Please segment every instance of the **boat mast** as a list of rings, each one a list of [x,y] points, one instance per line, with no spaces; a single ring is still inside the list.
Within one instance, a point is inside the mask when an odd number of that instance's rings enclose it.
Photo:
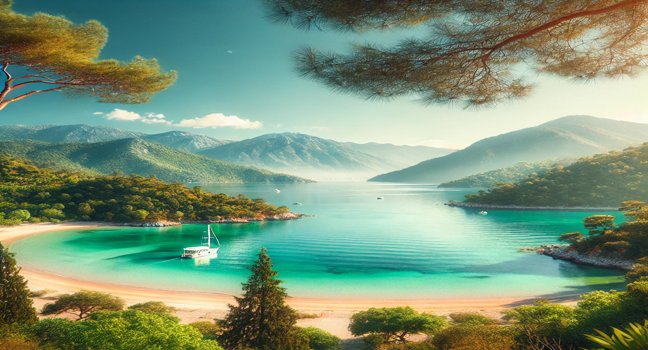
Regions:
[[[210,230],[211,232],[211,227],[208,223],[208,227],[207,242],[207,247],[210,248],[211,248],[211,243],[210,239],[211,237]]]

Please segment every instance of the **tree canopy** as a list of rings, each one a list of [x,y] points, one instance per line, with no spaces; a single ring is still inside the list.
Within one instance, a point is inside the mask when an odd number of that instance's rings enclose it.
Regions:
[[[12,253],[0,243],[0,326],[11,326],[19,324],[27,324],[35,322],[37,319],[35,310],[32,305],[32,301],[29,297],[29,290],[27,286],[27,281],[19,274],[20,269],[17,265]]]
[[[265,350],[283,349],[290,350],[308,349],[308,340],[299,335],[295,326],[297,319],[297,312],[285,303],[286,293],[284,288],[280,287],[281,280],[276,279],[277,272],[272,269],[272,261],[264,248],[260,252],[257,260],[251,268],[252,273],[247,282],[243,284],[244,293],[242,297],[236,297],[237,305],[230,305],[230,311],[222,323],[223,333],[220,340],[227,350],[242,350],[246,349]]]
[[[104,293],[93,291],[82,291],[71,294],[66,294],[59,297],[56,302],[44,306],[43,315],[59,314],[69,312],[77,316],[79,320],[86,319],[94,312],[105,310],[110,311],[118,311],[124,308],[125,302],[120,298]]]
[[[588,80],[600,77],[632,76],[646,66],[648,0],[600,0],[514,1],[487,0],[483,1],[391,0],[348,1],[344,0],[265,0],[271,18],[303,29],[314,28],[359,31],[428,25],[427,35],[405,39],[390,47],[357,43],[349,54],[328,53],[310,48],[301,50],[297,55],[297,66],[300,73],[320,81],[339,91],[358,93],[369,98],[390,97],[414,93],[427,102],[461,101],[471,105],[491,104],[503,99],[518,98],[528,94],[533,85],[524,76],[534,71],[563,77]]]
[[[14,12],[11,7],[12,0],[0,0],[0,63],[4,77],[4,85],[0,91],[0,111],[10,104],[36,94],[62,90],[74,94],[86,94],[94,96],[101,102],[120,103],[146,103],[152,96],[173,84],[176,78],[176,72],[164,72],[156,60],[137,56],[128,63],[112,59],[99,59],[101,51],[108,39],[108,30],[95,19],[82,24],[75,24],[63,17],[40,13],[29,16]],[[29,74],[14,77],[10,72],[11,64],[28,68]]]
[[[410,307],[396,307],[392,308],[372,308],[368,310],[357,313],[352,316],[349,328],[352,334],[357,336],[369,334],[378,334],[382,336],[385,343],[393,341],[400,342],[406,342],[408,335],[420,333],[434,334],[444,327],[446,322],[444,318],[438,316],[417,312]]]

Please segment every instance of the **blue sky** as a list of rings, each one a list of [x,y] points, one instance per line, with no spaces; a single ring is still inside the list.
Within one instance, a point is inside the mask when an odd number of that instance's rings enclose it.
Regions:
[[[98,19],[110,30],[110,37],[101,57],[130,60],[135,54],[158,58],[164,68],[177,70],[180,78],[173,87],[155,96],[150,103],[142,105],[100,104],[89,98],[69,98],[57,93],[33,97],[9,106],[0,113],[0,124],[60,124],[83,123],[147,132],[158,132],[180,129],[227,139],[242,139],[273,132],[300,132],[343,141],[366,142],[370,141],[462,147],[484,137],[539,124],[565,115],[584,114],[638,122],[648,122],[647,74],[634,79],[603,80],[587,83],[578,83],[556,78],[530,76],[538,85],[532,96],[519,101],[505,102],[490,108],[466,109],[458,105],[429,106],[418,102],[415,97],[384,101],[368,101],[358,96],[337,93],[318,83],[299,76],[294,69],[292,54],[301,47],[308,46],[326,50],[345,51],[352,42],[390,43],[407,34],[403,32],[358,34],[314,31],[307,32],[267,21],[260,1],[256,0],[130,0],[101,1],[97,0],[15,0],[14,9],[22,13],[44,12],[63,15],[76,22]],[[211,122],[225,121],[251,128],[243,129],[231,127],[193,128]],[[147,115],[171,121],[185,126],[142,123]]]

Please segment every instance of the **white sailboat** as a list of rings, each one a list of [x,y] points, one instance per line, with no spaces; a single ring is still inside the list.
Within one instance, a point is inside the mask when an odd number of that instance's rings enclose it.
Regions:
[[[181,257],[184,258],[189,258],[193,259],[207,257],[216,257],[218,253],[220,247],[220,243],[217,237],[213,231],[210,225],[208,225],[207,235],[202,238],[202,243],[200,246],[188,247],[184,248]],[[212,236],[216,240],[217,246],[212,248],[211,240]]]

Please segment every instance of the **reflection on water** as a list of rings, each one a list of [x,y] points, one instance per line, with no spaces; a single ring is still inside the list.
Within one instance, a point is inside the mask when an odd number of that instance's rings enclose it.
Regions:
[[[204,186],[206,190],[259,197],[310,216],[296,221],[214,225],[221,244],[218,258],[209,260],[178,259],[183,247],[195,245],[205,230],[204,224],[164,228],[125,228],[56,233],[30,237],[13,245],[19,262],[61,274],[91,279],[172,289],[197,290],[237,293],[249,273],[248,268],[262,247],[266,247],[290,294],[298,296],[347,296],[409,298],[503,295],[548,295],[574,290],[588,290],[605,286],[616,287],[624,278],[616,271],[578,266],[530,253],[519,253],[519,248],[556,242],[561,233],[581,230],[583,218],[593,213],[578,212],[490,211],[487,216],[479,215],[477,211],[444,206],[448,200],[460,200],[466,191],[440,190],[433,186],[413,185],[321,183],[288,185]],[[53,251],[57,254],[45,255],[41,251]]]

